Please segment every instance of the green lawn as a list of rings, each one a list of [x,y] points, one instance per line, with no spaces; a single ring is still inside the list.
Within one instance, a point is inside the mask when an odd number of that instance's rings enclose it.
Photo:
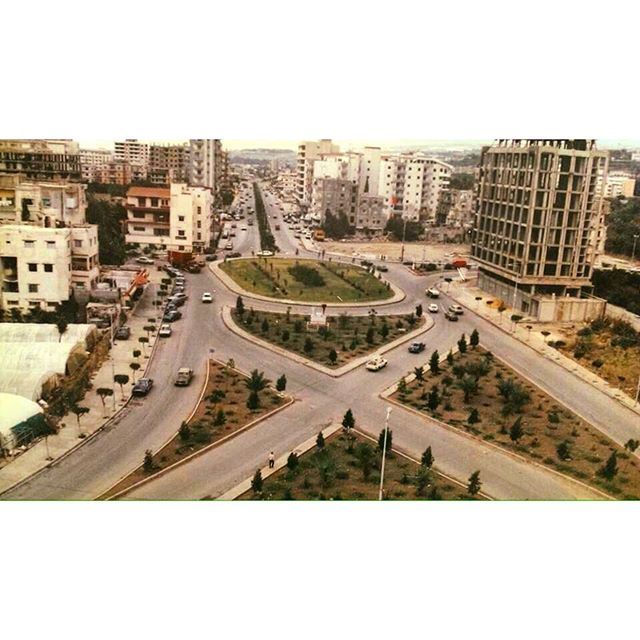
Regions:
[[[350,437],[343,433],[338,433],[328,439],[322,449],[314,448],[299,458],[297,469],[292,470],[286,467],[266,479],[260,493],[250,491],[242,495],[239,500],[378,500],[381,455],[374,443],[356,433]],[[385,465],[384,498],[394,500],[450,500],[473,499],[462,486],[447,479],[433,469],[429,470],[395,453],[391,453],[387,458]],[[362,446],[369,455],[364,458]],[[367,468],[363,468],[363,460],[367,460]]]
[[[402,336],[425,323],[425,317],[416,318],[414,314],[383,316],[351,316],[344,314],[337,316],[328,316],[326,328],[307,327],[309,316],[294,314],[285,314],[245,309],[241,319],[235,309],[232,314],[234,321],[245,330],[271,343],[330,367],[339,367],[356,358],[375,351],[380,347]],[[329,355],[333,349],[336,353],[336,360],[332,362]],[[311,341],[311,348],[307,340]]]
[[[393,289],[363,268],[358,266],[312,260],[280,258],[269,258],[242,259],[225,261],[220,265],[223,271],[248,292],[280,299],[287,299],[304,302],[317,303],[365,302],[384,300],[393,297]],[[289,268],[302,266],[314,270],[323,283],[316,285],[306,283],[290,273]]]

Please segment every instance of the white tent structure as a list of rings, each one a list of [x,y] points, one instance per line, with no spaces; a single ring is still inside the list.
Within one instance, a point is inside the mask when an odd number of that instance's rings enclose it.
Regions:
[[[0,343],[10,342],[23,343],[45,342],[50,343],[71,343],[75,344],[82,342],[86,349],[91,348],[96,338],[96,327],[92,324],[69,324],[64,333],[60,336],[57,326],[53,324],[21,323],[0,323]]]
[[[21,396],[5,393],[0,393],[0,451],[5,452],[27,444],[34,438],[47,432],[48,428],[44,417],[42,408],[36,403]]]

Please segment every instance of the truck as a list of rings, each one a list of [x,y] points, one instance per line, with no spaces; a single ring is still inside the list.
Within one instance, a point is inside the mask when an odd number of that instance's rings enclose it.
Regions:
[[[178,370],[177,376],[175,382],[175,386],[188,386],[190,383],[193,376],[193,371],[191,368],[183,367]]]

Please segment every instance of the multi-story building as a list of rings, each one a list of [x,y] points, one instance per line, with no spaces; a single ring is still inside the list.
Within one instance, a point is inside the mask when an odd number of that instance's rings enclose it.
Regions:
[[[123,142],[115,142],[114,159],[117,163],[127,164],[130,168],[131,176],[131,181],[142,181],[147,180],[149,164],[149,145],[141,142],[135,139],[128,139]]]
[[[288,199],[295,195],[297,179],[297,173],[294,171],[280,171],[276,183],[278,188],[281,192],[284,199]]]
[[[356,226],[356,210],[358,199],[357,183],[352,180],[320,177],[314,179],[312,197],[314,217],[323,224],[328,213],[337,216],[341,214],[345,214],[351,225]]]
[[[591,290],[590,279],[598,248],[599,228],[603,222],[602,201],[597,182],[605,178],[608,164],[608,152],[597,150],[595,140],[500,140],[482,150],[478,179],[475,218],[471,253],[479,264],[479,286],[508,305],[539,320],[584,320],[603,313],[603,301],[585,298],[581,295]]]
[[[474,194],[473,190],[448,189],[443,189],[440,195],[436,215],[436,225],[461,227],[472,223],[474,214]]]
[[[296,197],[299,203],[305,207],[309,206],[311,202],[313,188],[314,170],[314,164],[322,155],[339,153],[339,146],[335,144],[329,139],[325,139],[318,141],[307,141],[300,143],[298,147],[297,164],[296,170],[297,174]]]
[[[170,239],[168,247],[170,251],[183,254],[202,253],[204,249],[210,247],[211,243],[214,198],[211,189],[204,187],[191,187],[184,183],[171,184],[170,193]]]
[[[382,156],[380,160],[379,194],[384,197],[389,214],[401,215],[404,219],[434,223],[440,194],[448,186],[453,167],[448,164],[420,153],[408,153],[404,154]]]
[[[70,140],[28,139],[16,139],[14,140],[0,140],[0,173],[17,173],[34,180],[54,180],[58,179],[80,181],[82,177],[79,145],[75,142]]]
[[[82,179],[84,183],[97,182],[98,171],[105,169],[112,160],[112,153],[107,150],[95,149],[97,150],[87,149],[81,149],[80,152]]]
[[[598,187],[602,190],[602,194],[604,198],[633,197],[634,195],[636,180],[632,176],[625,172],[612,171],[605,177],[598,180]]]
[[[162,185],[167,185],[173,182],[186,182],[188,178],[187,174],[188,172],[189,148],[186,144],[173,144],[169,145],[151,144],[149,150],[148,179],[155,184]]]
[[[120,160],[113,160],[102,166],[93,169],[94,182],[105,184],[129,185],[134,181],[132,167],[128,162]]]
[[[388,219],[385,208],[385,202],[382,196],[364,194],[359,196],[356,210],[355,229],[369,235],[376,234],[383,231],[386,225]]]
[[[127,190],[125,206],[127,214],[125,239],[127,243],[137,246],[156,246],[167,247],[170,240],[170,197],[171,193],[169,187],[148,187],[132,186]]]
[[[188,181],[191,186],[209,187],[215,195],[218,191],[224,168],[224,160],[221,141],[217,139],[194,139],[189,141],[188,162]]]

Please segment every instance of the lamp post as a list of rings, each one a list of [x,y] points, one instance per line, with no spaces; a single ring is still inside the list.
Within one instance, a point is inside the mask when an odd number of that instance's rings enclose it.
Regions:
[[[408,220],[404,218],[403,225],[403,234],[402,239],[401,254],[400,263],[404,262],[404,252],[405,248],[404,246],[406,235],[406,228]]]
[[[640,234],[634,234],[633,236],[634,240],[633,245],[631,258],[632,262],[635,258],[635,256],[637,241],[640,236]]]
[[[386,416],[382,455],[381,470],[379,492],[379,500],[382,501],[383,497],[383,490],[384,476],[385,464],[387,441],[388,433],[389,419],[392,408],[388,406]]]
[[[113,412],[115,415],[116,409],[116,402],[115,379],[115,375],[114,348],[114,317],[115,316],[111,315],[110,330],[110,352],[111,370],[112,392],[112,402]]]

